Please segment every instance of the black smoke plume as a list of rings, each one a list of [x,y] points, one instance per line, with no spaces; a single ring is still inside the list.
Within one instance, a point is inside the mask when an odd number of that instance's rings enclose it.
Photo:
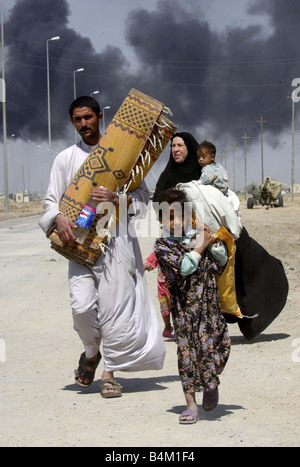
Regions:
[[[136,53],[138,65],[134,72],[129,72],[129,64],[120,49],[109,46],[100,53],[96,53],[90,40],[80,35],[68,26],[69,7],[67,0],[52,0],[50,8],[48,0],[17,0],[5,24],[5,40],[7,48],[7,68],[6,72],[8,125],[10,131],[22,138],[47,139],[46,43],[47,39],[59,34],[61,41],[49,42],[51,95],[52,139],[62,139],[70,127],[67,109],[73,98],[73,70],[83,66],[85,70],[78,80],[77,95],[86,94],[96,89],[103,90],[100,105],[110,104],[113,112],[117,110],[130,88],[134,87],[160,100],[170,107],[181,130],[193,132],[199,140],[203,138],[232,142],[243,135],[245,131],[259,133],[257,120],[262,113],[266,121],[265,130],[274,142],[281,131],[290,126],[291,106],[285,96],[292,92],[291,83],[300,73],[298,54],[300,39],[299,19],[300,15],[300,3],[296,0],[274,0],[270,2],[250,1],[249,14],[266,15],[268,19],[266,26],[233,27],[220,33],[213,30],[205,19],[184,8],[183,3],[175,0],[161,0],[153,12],[136,8],[126,20],[126,37],[128,44]]]
[[[195,132],[199,139],[204,138],[229,142],[240,141],[245,131],[259,134],[258,120],[262,113],[265,120],[265,129],[274,145],[280,132],[291,125],[291,100],[285,97],[292,92],[291,82],[294,78],[300,76],[299,56],[300,31],[298,24],[300,17],[300,3],[295,0],[275,0],[271,2],[250,1],[249,14],[262,15],[267,18],[265,26],[235,27],[219,33],[211,29],[207,22],[192,11],[187,12],[179,1],[164,0],[158,3],[157,11],[136,10],[127,21],[127,40],[134,49],[142,65],[141,81],[147,90],[169,104],[182,128]]]
[[[18,0],[10,12],[9,18],[4,25],[5,35],[5,44],[8,48],[6,70],[7,103],[8,125],[9,131],[15,133],[16,137],[36,139],[47,139],[48,132],[47,97],[47,76],[46,43],[48,39],[60,35],[60,41],[49,41],[50,84],[52,133],[52,139],[63,139],[70,126],[68,108],[74,97],[73,71],[84,66],[84,71],[76,82],[76,96],[88,94],[101,88],[101,104],[109,103],[111,107],[117,109],[128,87],[126,80],[128,64],[124,56],[118,48],[109,46],[100,53],[96,53],[90,40],[80,35],[68,26],[69,7],[66,0],[52,0],[50,5],[48,0]]]

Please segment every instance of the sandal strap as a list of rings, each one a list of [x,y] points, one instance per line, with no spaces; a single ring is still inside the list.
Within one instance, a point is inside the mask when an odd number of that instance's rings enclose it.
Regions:
[[[106,378],[101,381],[100,387],[103,388],[109,384],[114,388],[118,389],[122,389],[123,387],[113,379],[109,378]]]
[[[79,361],[78,368],[74,370],[75,378],[75,380],[82,378],[90,380],[90,383],[84,386],[87,386],[93,382],[96,370],[102,357],[100,352],[98,352],[96,361],[91,360],[87,360],[85,352],[83,352],[80,357]]]
[[[101,359],[101,354],[102,353],[98,352],[96,360],[88,360],[87,361],[85,351],[80,357],[78,370],[84,370],[89,371],[96,370],[96,369],[98,366]],[[86,370],[85,366],[86,367],[92,368]]]

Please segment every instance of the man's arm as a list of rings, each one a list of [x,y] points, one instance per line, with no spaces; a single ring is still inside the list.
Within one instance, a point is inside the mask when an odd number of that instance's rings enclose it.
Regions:
[[[102,202],[110,202],[117,205],[119,199],[118,194],[115,192],[103,187],[97,187],[91,190],[91,196],[93,200],[99,203]],[[146,185],[144,180],[137,189],[132,192],[127,193],[127,205],[129,205],[141,202],[147,205],[150,197],[149,192]]]
[[[47,234],[56,223],[59,236],[64,243],[71,240],[77,240],[73,234],[72,229],[76,227],[73,223],[60,212],[59,205],[61,199],[67,187],[67,182],[64,164],[65,153],[60,153],[54,161],[51,172],[50,179],[44,205],[45,213],[39,223],[39,224],[44,231]]]

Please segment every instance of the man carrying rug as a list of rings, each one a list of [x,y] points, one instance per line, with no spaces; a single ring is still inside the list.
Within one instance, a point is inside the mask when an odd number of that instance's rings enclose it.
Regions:
[[[101,343],[103,347],[103,370],[100,392],[103,397],[108,398],[121,396],[121,387],[114,379],[114,371],[134,371],[162,369],[165,351],[160,329],[155,310],[146,288],[142,258],[137,238],[130,235],[127,230],[127,235],[116,235],[107,245],[106,254],[101,254],[94,265],[83,265],[71,260],[69,262],[69,284],[74,326],[83,344],[85,352],[80,356],[78,368],[75,372],[75,382],[82,387],[87,387],[93,382],[96,369],[102,356],[99,349]],[[65,243],[76,240],[73,232],[76,227],[74,223],[60,212],[59,203],[65,191],[72,181],[74,176],[90,153],[98,144],[101,138],[99,126],[102,115],[97,101],[91,97],[85,96],[75,100],[69,108],[70,120],[82,138],[80,142],[68,148],[57,155],[52,168],[49,185],[45,201],[45,213],[40,222],[40,226],[47,234],[55,222],[60,239]],[[131,207],[131,211],[136,212],[135,207],[140,202],[148,204],[149,193],[143,181],[138,188],[127,196],[127,202]],[[91,192],[92,199],[97,203],[106,202],[117,204],[119,199],[118,194],[103,187],[95,187]]]

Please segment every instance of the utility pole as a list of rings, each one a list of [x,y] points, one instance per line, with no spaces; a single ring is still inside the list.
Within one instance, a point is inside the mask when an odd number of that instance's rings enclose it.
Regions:
[[[227,159],[228,149],[226,149],[223,151],[224,157],[224,166],[227,171]]]
[[[294,200],[294,130],[295,112],[295,103],[293,93],[292,95],[292,158],[291,177],[291,195],[292,203]]]
[[[262,184],[264,184],[264,168],[263,151],[263,123],[267,122],[265,120],[264,122],[262,115],[259,121],[258,119],[257,122],[261,124],[261,168]]]
[[[4,23],[3,16],[3,0],[2,0],[1,5],[1,48],[2,70],[2,80],[1,84],[2,88],[2,95],[0,96],[0,100],[2,100],[3,118],[3,146],[4,168],[4,180],[5,202],[5,212],[9,212],[8,184],[8,175],[7,152],[7,138],[6,115],[6,96],[5,73],[5,68],[4,45],[4,28],[3,21]]]
[[[289,94],[287,97],[292,99],[292,152],[291,171],[291,200],[293,203],[294,199],[294,129],[295,111],[295,99],[298,99],[297,98],[296,95],[294,96],[295,89],[290,97]],[[298,101],[296,100],[296,101],[297,103]]]
[[[242,138],[243,140],[244,138],[244,142],[245,160],[245,200],[247,200],[247,139],[249,139],[251,138],[247,136],[246,131],[244,135]]]
[[[235,185],[235,150],[236,144],[234,143],[232,144],[231,145],[233,152],[233,190],[234,192],[236,188]]]

